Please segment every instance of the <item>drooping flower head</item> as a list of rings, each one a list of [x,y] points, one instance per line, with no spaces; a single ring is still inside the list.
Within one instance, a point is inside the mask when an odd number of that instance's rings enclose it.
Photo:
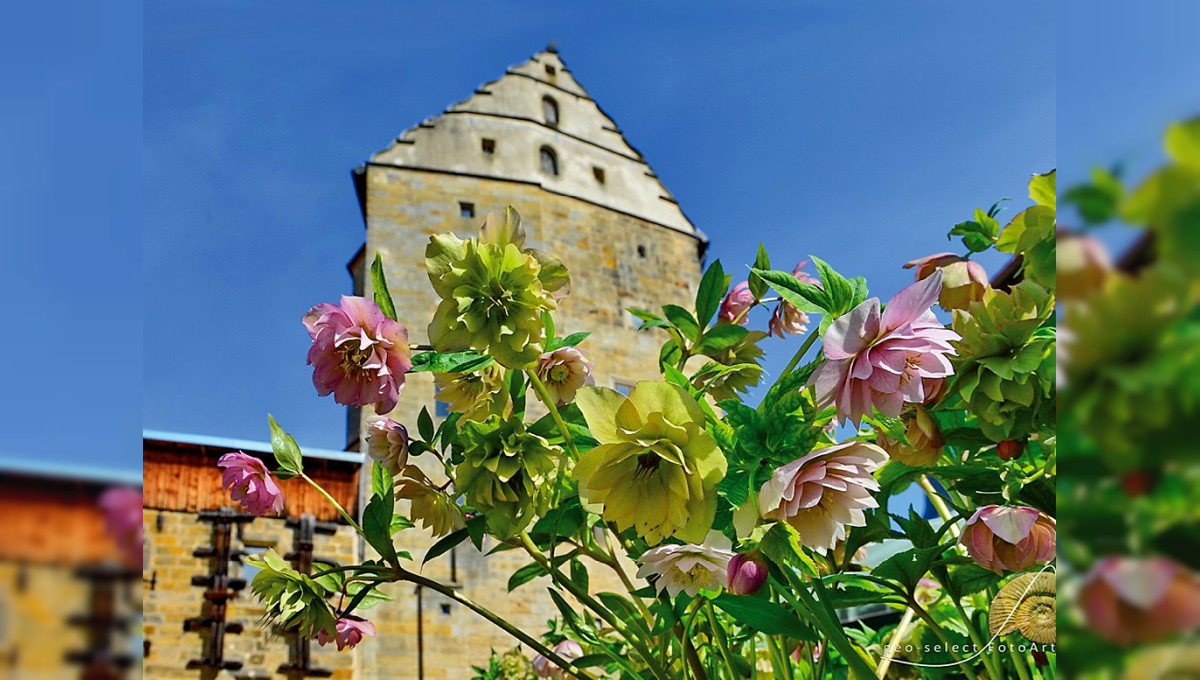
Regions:
[[[949,310],[966,308],[970,303],[982,299],[984,293],[990,286],[986,272],[980,264],[966,259],[953,253],[943,252],[908,262],[903,267],[908,268],[916,267],[915,278],[919,281],[929,277],[935,272],[940,271],[943,277],[941,291],[938,297],[939,304],[945,309]]]
[[[128,487],[112,487],[104,492],[99,499],[99,504],[105,515],[106,529],[129,561],[140,563],[143,557],[143,495],[141,490]]]
[[[434,537],[441,537],[464,527],[464,519],[462,509],[449,494],[438,488],[421,469],[414,465],[407,465],[403,469],[395,488],[395,498],[410,500],[410,518],[430,531]]]
[[[665,590],[672,598],[682,591],[694,597],[701,591],[717,591],[727,582],[730,560],[734,557],[729,539],[717,531],[710,531],[703,544],[663,544],[647,551],[636,560],[641,566],[636,574],[638,578],[658,577],[655,586],[659,595]]]
[[[822,341],[827,360],[817,367],[809,381],[815,387],[818,408],[836,404],[839,421],[859,422],[871,412],[872,405],[887,417],[898,417],[904,403],[921,403],[925,400],[924,379],[946,377],[954,372],[947,356],[956,353],[949,342],[959,339],[958,334],[942,326],[930,309],[937,298],[942,279],[940,272],[935,272],[931,276],[905,288],[895,295],[882,311],[878,298],[868,299],[830,324]]]
[[[998,574],[1024,571],[1037,564],[1042,564],[1054,559],[1056,552],[1056,525],[1053,519],[1036,509],[1022,506],[1009,506],[989,505],[978,509],[967,522],[960,537],[960,541],[977,564]]]
[[[540,314],[556,309],[558,299],[566,295],[569,285],[567,270],[558,259],[536,250],[524,248],[525,234],[521,227],[519,214],[511,207],[488,214],[479,237],[462,240],[452,234],[433,235],[426,250],[426,269],[434,289],[441,299],[429,328],[430,341],[435,350],[447,352],[471,349],[487,354],[507,368],[527,368],[539,358],[545,333]]]
[[[218,459],[218,467],[223,468],[222,477],[222,485],[230,494],[233,501],[238,502],[246,512],[259,516],[282,511],[284,507],[282,492],[260,459],[239,451],[225,454]]]
[[[781,301],[776,308],[769,322],[769,330],[770,334],[781,338],[787,335],[800,335],[806,332],[810,319],[806,313],[793,305],[785,301]],[[793,270],[792,275],[800,281],[810,283],[818,287],[822,287],[820,280],[810,275],[802,270],[808,261],[801,261]]]
[[[1078,601],[1089,626],[1103,638],[1123,645],[1156,642],[1177,634],[1193,630],[1200,626],[1200,578],[1177,563],[1161,557],[1139,558],[1112,556],[1098,562],[1085,578],[1078,594]]]
[[[460,426],[463,461],[455,468],[455,480],[458,488],[465,496],[467,503],[484,514],[489,532],[501,538],[511,537],[526,527],[540,510],[545,496],[542,491],[547,484],[562,452],[552,448],[544,438],[527,431],[518,417],[503,419],[493,416],[481,422],[466,421]]]
[[[709,383],[707,393],[717,402],[730,399],[736,399],[761,381],[762,371],[759,361],[764,354],[764,350],[757,344],[768,335],[761,331],[748,331],[739,340],[729,347],[711,355],[716,362],[726,366],[743,366],[738,369],[723,373]]]
[[[632,527],[653,546],[671,535],[688,542],[701,542],[712,526],[717,500],[716,486],[726,473],[726,459],[705,428],[705,414],[693,397],[682,387],[668,383],[642,381],[626,397],[609,388],[593,387],[580,389],[575,399],[599,445],[581,456],[573,470],[584,506],[616,524],[621,531]]]
[[[892,458],[912,467],[934,466],[942,459],[945,440],[937,423],[925,408],[917,406],[910,411],[906,411],[902,418],[906,424],[905,436],[907,443],[891,439],[884,431],[878,432],[877,442]]]
[[[742,313],[755,302],[754,294],[750,290],[748,281],[741,281],[732,287],[722,303],[719,312],[719,320],[731,323],[735,321],[744,326],[748,321],[748,314]]]
[[[316,305],[304,316],[303,321],[312,339],[312,345],[308,353],[307,363],[314,366],[313,383],[321,397],[332,393],[338,403],[349,406],[374,406],[376,413],[385,414],[395,408],[408,371],[412,368],[407,329],[401,324],[385,316],[375,302],[359,296],[342,296],[340,306],[324,303]]]
[[[504,380],[504,369],[494,362],[474,372],[464,373],[435,373],[434,380],[437,390],[435,396],[437,400],[447,404],[447,409],[452,413],[461,413],[465,419],[481,421],[492,415],[503,416],[509,397]]]
[[[594,365],[585,351],[571,347],[562,347],[551,352],[543,354],[539,360],[536,373],[545,385],[552,399],[560,406],[567,404],[573,400],[578,389],[595,384],[592,372]]]
[[[401,424],[388,418],[380,416],[373,416],[368,419],[367,438],[367,453],[370,458],[383,464],[394,477],[407,463],[409,452],[409,436],[406,428]]]
[[[353,616],[344,616],[337,620],[334,634],[322,629],[317,634],[317,642],[323,646],[331,642],[335,642],[339,652],[348,648],[352,649],[361,642],[364,636],[375,637],[376,633],[375,628],[372,622]]]
[[[783,520],[796,529],[803,544],[823,554],[846,536],[846,527],[865,526],[864,509],[879,507],[871,492],[881,489],[873,473],[888,460],[887,452],[875,445],[861,442],[849,442],[816,450],[779,468],[760,490],[757,499],[762,518]]]
[[[547,678],[564,678],[564,670],[541,654],[537,654],[532,663],[534,671],[538,677]],[[581,658],[583,654],[583,648],[576,642],[569,639],[564,639],[555,646],[554,651],[557,655],[569,662]]]

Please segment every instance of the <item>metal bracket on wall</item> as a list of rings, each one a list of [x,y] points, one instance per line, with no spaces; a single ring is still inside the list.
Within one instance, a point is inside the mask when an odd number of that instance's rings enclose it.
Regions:
[[[87,613],[71,615],[68,619],[69,625],[82,628],[87,642],[86,649],[67,652],[66,661],[83,667],[80,677],[107,680],[118,680],[125,677],[126,671],[132,667],[134,662],[132,654],[126,651],[119,651],[113,640],[115,632],[127,633],[131,624],[131,616],[118,614],[119,601],[117,589],[130,583],[140,575],[141,571],[111,563],[79,567],[75,572],[75,577],[87,582],[89,593],[89,609]]]
[[[206,612],[204,616],[185,620],[183,626],[185,632],[197,632],[208,635],[204,658],[189,660],[186,669],[240,670],[244,662],[224,659],[224,635],[241,633],[244,629],[241,623],[226,622],[227,602],[236,597],[246,584],[244,579],[229,577],[229,562],[240,558],[243,551],[232,549],[232,526],[252,522],[254,516],[235,512],[227,507],[216,511],[204,511],[199,514],[200,521],[213,523],[212,546],[198,548],[193,552],[194,556],[211,558],[212,572],[207,575],[197,575],[192,578],[192,585],[205,588]]]

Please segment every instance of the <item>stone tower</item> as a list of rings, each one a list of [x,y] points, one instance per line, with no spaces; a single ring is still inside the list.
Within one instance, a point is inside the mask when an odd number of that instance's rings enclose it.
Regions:
[[[477,89],[470,98],[406,131],[353,173],[367,232],[365,246],[350,264],[357,294],[370,295],[367,268],[377,252],[381,254],[399,319],[409,327],[411,343],[427,343],[427,326],[437,302],[424,268],[423,256],[430,234],[450,231],[464,237],[476,234],[486,212],[511,204],[520,212],[530,245],[561,258],[571,271],[572,289],[555,314],[559,336],[587,329],[593,333],[582,345],[594,358],[596,383],[626,391],[636,380],[656,377],[660,337],[636,331],[637,321],[624,310],[631,306],[655,309],[668,302],[689,306],[699,280],[707,239],[689,220],[639,152],[626,139],[617,125],[586,92],[552,47]],[[380,638],[360,647],[358,666],[362,678],[468,678],[470,664],[486,665],[489,647],[504,651],[516,643],[492,625],[434,592],[417,593],[407,585],[389,591],[396,601],[372,612]],[[545,592],[547,579],[542,577],[508,596],[505,587],[509,574],[529,561],[512,551],[485,558],[467,544],[425,566],[425,575],[461,585],[465,593],[529,630],[540,631],[557,613]],[[392,419],[412,426],[423,405],[438,415],[432,378],[426,373],[410,375]],[[398,535],[417,560],[432,542],[413,529]],[[348,448],[359,448],[365,413],[350,410]],[[616,589],[602,575],[591,578],[593,590]]]

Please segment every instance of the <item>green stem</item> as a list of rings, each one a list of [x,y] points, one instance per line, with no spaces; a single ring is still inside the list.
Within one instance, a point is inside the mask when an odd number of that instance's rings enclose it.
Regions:
[[[630,633],[627,626],[587,593],[560,572],[535,545],[527,532],[523,530],[519,536],[522,547],[551,577],[554,582],[569,592],[582,604],[590,609],[614,629],[641,655],[652,672],[664,680],[668,680],[666,673],[656,662],[657,660],[637,635]]]
[[[695,620],[700,611],[699,599],[692,602],[692,610],[686,623],[678,634],[680,641],[683,646],[686,668],[690,669],[697,680],[707,680],[707,674],[691,640],[691,632],[694,626]]]
[[[797,610],[807,612],[810,618],[820,631],[842,655],[850,666],[851,678],[858,680],[865,680],[875,677],[873,670],[846,635],[841,625],[835,618],[831,620],[828,614],[807,590],[805,584],[800,584],[796,589],[782,588],[777,589]]]
[[[949,509],[941,495],[939,494],[927,475],[920,475],[917,479],[918,485],[922,488],[941,519],[948,523],[954,521],[954,515]],[[957,525],[951,524],[949,530],[956,539],[960,536],[960,531]]]
[[[963,670],[966,673],[975,680],[979,680],[978,676],[974,669],[969,662],[965,662],[960,654],[952,649],[952,644],[950,639],[940,624],[920,605],[913,602],[910,605],[911,609],[923,620],[945,646],[947,650]]]
[[[332,504],[347,523],[356,530],[356,532],[366,538],[362,528],[330,494],[312,479],[302,472],[300,476],[312,486]]]
[[[971,618],[967,613],[961,602],[954,600],[954,604],[967,629],[969,636],[976,648],[981,651],[980,657],[984,664],[990,677],[996,680],[1003,680],[996,663],[996,659],[985,650],[983,642]]]
[[[565,444],[575,460],[579,459],[579,453],[571,435],[553,399],[544,384],[532,370],[527,370],[526,373],[539,398],[547,408],[563,437]]]
[[[1029,669],[1023,654],[1018,652],[1015,645],[1008,645],[1008,649],[1012,658],[1014,665],[1021,680],[1032,680]]]
[[[814,330],[808,337],[784,369],[776,383],[779,382],[793,371],[801,359],[811,347],[817,339],[819,334]]]
[[[595,680],[581,669],[573,667],[571,663],[529,635],[489,610],[466,597],[457,590],[407,570],[400,567],[395,572],[399,579],[411,582],[435,591],[460,603],[502,629],[523,643],[529,646],[579,680]]]
[[[723,631],[718,625],[711,601],[704,599],[704,605],[709,623],[712,629],[712,635],[721,656],[729,672],[729,677],[732,679],[737,677],[730,655],[727,641],[724,636]]]

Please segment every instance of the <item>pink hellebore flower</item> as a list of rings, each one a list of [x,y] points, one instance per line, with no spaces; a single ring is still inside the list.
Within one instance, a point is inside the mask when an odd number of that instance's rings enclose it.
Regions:
[[[532,663],[536,676],[544,678],[564,678],[564,670],[541,654],[537,654]],[[581,658],[583,654],[583,649],[578,643],[572,640],[566,639],[555,645],[554,652],[569,662]]]
[[[537,374],[558,406],[565,405],[573,400],[578,389],[584,386],[595,385],[592,373],[594,366],[586,352],[572,347],[562,347],[551,352],[545,353],[540,357],[537,367]]]
[[[1161,557],[1138,558],[1112,556],[1101,560],[1087,575],[1078,594],[1078,601],[1088,623],[1101,637],[1122,645],[1156,642],[1175,634],[1192,630],[1200,625],[1200,582],[1195,575],[1177,563]]]
[[[141,490],[128,487],[112,487],[104,492],[99,499],[99,505],[105,511],[106,529],[129,561],[138,563],[142,562],[143,532],[143,495]]]
[[[776,308],[769,322],[769,330],[770,334],[781,338],[787,335],[800,335],[806,332],[810,319],[806,313],[785,301],[781,301]],[[796,279],[821,287],[821,281],[801,270],[808,262],[803,260],[794,269],[792,273]]]
[[[870,493],[881,488],[872,474],[889,459],[886,452],[876,445],[862,442],[850,442],[819,449],[777,469],[770,480],[763,485],[758,494],[759,512],[763,518],[784,520],[797,530],[804,545],[824,554],[846,536],[846,526],[865,526],[864,509],[879,506]]]
[[[733,594],[742,595],[747,595],[755,593],[764,585],[768,578],[769,572],[768,566],[756,552],[735,554],[730,560],[728,568],[727,590]]]
[[[401,324],[385,316],[373,301],[358,296],[342,296],[340,306],[324,303],[314,306],[302,319],[313,340],[306,362],[314,366],[313,383],[321,397],[333,393],[337,402],[349,406],[374,405],[377,414],[385,414],[395,408],[408,371],[412,368],[407,329]]]
[[[916,267],[916,280],[920,281],[930,276],[936,271],[940,271],[943,276],[942,288],[938,299],[941,306],[947,310],[967,308],[970,303],[981,300],[985,291],[990,287],[986,272],[980,264],[952,253],[944,252],[911,261],[903,266],[907,268]]]
[[[795,663],[799,664],[804,663],[804,658],[803,653],[810,643],[803,641],[799,641],[789,656]],[[817,641],[811,648],[809,655],[813,663],[818,663],[823,652],[823,642]]]
[[[406,428],[401,424],[388,418],[380,416],[373,416],[368,419],[369,424],[367,430],[367,453],[372,460],[380,462],[394,475],[398,474],[407,463],[409,452],[409,436]]]
[[[337,620],[335,634],[331,634],[322,628],[317,634],[317,642],[323,646],[331,642],[336,643],[338,651],[342,651],[347,648],[353,648],[361,642],[364,636],[376,637],[376,631],[372,622],[354,617],[342,617]]]
[[[283,497],[280,489],[261,460],[239,451],[225,454],[218,461],[217,465],[222,468],[222,486],[230,492],[232,500],[239,503],[246,512],[259,516],[282,511],[284,507]]]
[[[748,281],[741,281],[731,289],[722,303],[719,313],[719,319],[731,323],[735,321],[742,325],[746,325],[748,315],[742,312],[755,303],[755,298],[749,287]]]
[[[1056,554],[1056,524],[1053,519],[1036,509],[1022,506],[1013,507],[994,505],[989,505],[978,509],[967,522],[959,540],[977,564],[998,574],[1024,571],[1036,564],[1045,563],[1054,559]]]
[[[927,607],[935,603],[941,596],[941,585],[937,581],[923,576],[919,580],[914,591],[914,601],[924,607]]]
[[[871,412],[872,405],[887,417],[899,417],[903,404],[925,402],[924,379],[951,376],[953,369],[947,356],[956,354],[949,342],[961,338],[958,334],[942,325],[930,309],[937,298],[942,279],[940,271],[905,288],[895,295],[882,311],[878,298],[868,299],[846,314],[833,321],[826,331],[823,342],[826,361],[819,365],[809,380],[815,388],[819,409],[836,403],[838,419],[843,423],[847,420],[857,423]]]

